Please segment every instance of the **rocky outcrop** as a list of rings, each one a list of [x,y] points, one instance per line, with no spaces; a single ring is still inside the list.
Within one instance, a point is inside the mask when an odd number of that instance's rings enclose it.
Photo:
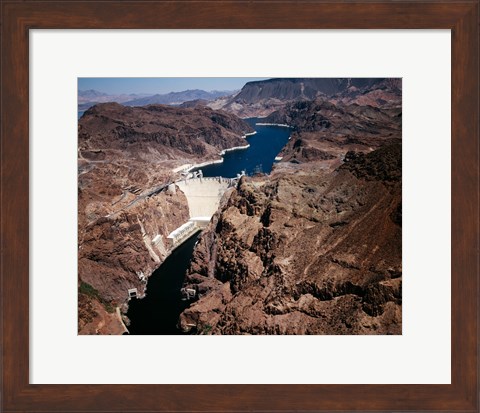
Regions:
[[[189,211],[186,198],[181,191],[166,191],[165,185],[180,177],[171,170],[185,163],[198,163],[206,160],[219,158],[218,153],[224,149],[245,144],[243,135],[251,130],[248,124],[233,115],[206,108],[192,108],[184,109],[154,105],[142,108],[125,107],[114,102],[91,107],[79,121],[78,148],[78,265],[79,287],[79,334],[118,334],[124,331],[122,316],[116,308],[121,308],[125,312],[129,289],[136,288],[139,296],[145,293],[146,280],[170,252],[166,236],[189,219]]]
[[[186,155],[209,157],[217,155],[219,150],[241,145],[246,142],[240,137],[253,130],[246,122],[230,114],[204,107],[188,108],[179,108],[162,105],[151,105],[143,107],[128,107],[115,103],[96,105],[85,112],[79,123],[79,150],[86,152],[102,148],[106,151],[120,150],[144,159],[155,161],[178,158]]]
[[[384,79],[368,87],[358,87],[351,85],[346,90],[331,96],[330,100],[334,103],[355,104],[362,106],[366,106],[377,107],[385,109],[390,108],[399,108],[402,104],[402,78],[387,78],[389,79]]]
[[[163,192],[141,201],[129,208],[125,208],[109,215],[99,217],[88,223],[79,232],[79,255],[78,268],[80,281],[92,286],[97,291],[103,302],[114,308],[123,305],[128,297],[127,290],[133,288],[137,288],[139,296],[144,295],[146,288],[146,283],[142,281],[143,276],[148,277],[164,260],[169,253],[169,248],[166,238],[169,233],[187,221],[189,217],[187,202],[183,194],[179,191],[175,195]]]
[[[184,108],[202,107],[207,106],[207,105],[209,101],[208,101],[204,99],[194,99],[196,100],[191,100],[184,102],[183,103],[179,105],[179,107]]]
[[[401,131],[402,115],[401,108],[391,109],[382,109],[369,106],[360,106],[356,104],[346,105],[338,102],[334,104],[324,99],[318,99],[314,101],[301,101],[288,104],[265,119],[265,122],[270,123],[289,124],[293,129],[290,140],[281,152],[282,160],[280,168],[287,163],[302,163],[316,161],[322,161],[323,167],[331,169],[337,168],[343,161],[345,155],[348,151],[368,153],[373,150],[395,142],[401,142]]]
[[[180,321],[181,328],[201,334],[401,334],[401,283],[402,279],[401,248],[401,144],[395,144],[367,154],[347,155],[345,164],[333,171],[320,171],[312,161],[293,173],[274,172],[271,179],[243,179],[200,239],[187,278],[187,287],[196,289],[198,300],[182,313]]]

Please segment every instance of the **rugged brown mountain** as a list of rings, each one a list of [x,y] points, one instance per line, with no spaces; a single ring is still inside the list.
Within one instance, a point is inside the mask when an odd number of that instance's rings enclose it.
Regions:
[[[377,82],[373,85],[365,87],[359,87],[355,85],[351,85],[345,90],[331,96],[330,99],[333,103],[340,102],[347,104],[352,104],[354,103],[363,106],[367,106],[377,107],[385,109],[390,108],[401,108],[402,102],[402,78],[387,78]]]
[[[385,79],[379,78],[276,78],[265,80],[248,82],[235,97],[235,101],[242,101],[248,103],[256,103],[272,97],[286,101],[298,100],[299,99],[313,100],[320,95],[331,96],[344,92],[349,89],[353,88],[362,90],[368,88],[375,87]]]
[[[296,164],[314,161],[320,161],[325,168],[336,168],[341,164],[347,151],[369,152],[384,145],[401,141],[401,131],[402,115],[401,108],[387,109],[351,104],[346,105],[340,102],[334,104],[323,99],[318,99],[314,101],[301,101],[288,104],[268,117],[263,121],[270,123],[289,124],[293,129],[290,140],[280,154],[283,158],[278,167],[291,167],[292,163]]]
[[[143,107],[129,107],[114,103],[96,105],[85,112],[79,123],[79,149],[83,157],[96,156],[99,149],[111,151],[119,150],[127,152],[129,157],[148,157],[147,160],[158,161],[181,158],[189,155],[207,157],[215,156],[219,149],[223,149],[244,143],[241,137],[247,132],[251,132],[249,125],[240,119],[227,113],[204,107],[188,108],[181,108],[163,105],[151,105]]]
[[[199,299],[182,313],[180,324],[184,330],[212,334],[401,334],[401,144],[393,144],[366,154],[348,153],[344,164],[332,172],[323,170],[316,162],[307,163],[292,173],[274,172],[270,179],[243,179],[200,238],[187,279],[187,287],[196,289]]]
[[[267,123],[289,124],[293,129],[290,141],[280,153],[283,157],[270,176],[243,178],[236,190],[226,196],[222,207],[200,239],[186,281],[186,287],[197,290],[196,301],[181,314],[180,328],[201,334],[401,334],[401,282],[402,278],[401,243],[401,121],[401,106],[392,101],[380,108],[317,98],[316,100],[290,102],[263,120]]]
[[[128,289],[136,287],[140,295],[144,293],[146,285],[142,278],[147,277],[157,268],[169,253],[166,237],[173,230],[188,220],[189,214],[186,198],[179,190],[174,193],[163,190],[164,185],[179,176],[173,169],[183,164],[193,164],[216,158],[222,149],[245,144],[243,135],[251,130],[248,124],[233,115],[207,108],[178,108],[156,105],[134,108],[111,103],[94,106],[86,112],[79,121],[78,144],[78,218],[79,334],[121,334],[124,330],[119,309],[125,310]]]
[[[375,78],[277,78],[260,81],[248,82],[237,95],[224,97],[208,104],[212,108],[225,110],[241,117],[264,117],[281,108],[288,103],[299,101],[310,101],[320,98],[327,99],[334,103],[338,102],[346,104],[356,103],[360,105],[366,105],[385,108],[390,107],[394,108],[401,106],[402,86],[401,79]]]

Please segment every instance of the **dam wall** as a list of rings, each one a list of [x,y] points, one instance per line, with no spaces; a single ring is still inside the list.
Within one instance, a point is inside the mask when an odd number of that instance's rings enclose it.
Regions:
[[[169,249],[173,250],[184,242],[197,232],[204,229],[208,224],[214,213],[218,210],[220,201],[226,190],[237,182],[237,180],[228,178],[218,177],[204,177],[200,176],[192,177],[192,174],[188,174],[184,179],[175,182],[175,184],[186,196],[189,209],[189,221],[188,221],[170,233],[167,237]],[[169,191],[176,191],[170,183],[167,187]]]
[[[193,178],[177,181],[176,184],[179,188],[186,196],[189,208],[190,218],[201,217],[206,217],[211,218],[212,216],[218,209],[220,200],[225,192],[232,184],[233,180],[229,178],[215,177],[204,177],[202,178]]]

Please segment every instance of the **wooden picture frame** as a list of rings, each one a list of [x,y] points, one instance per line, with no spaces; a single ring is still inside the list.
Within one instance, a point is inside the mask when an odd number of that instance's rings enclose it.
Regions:
[[[284,0],[263,2],[243,1],[96,1],[28,1],[4,0],[1,5],[2,18],[1,71],[1,277],[2,412],[55,411],[61,412],[104,411],[323,411],[347,410],[364,411],[479,411],[478,379],[479,248],[479,1],[432,0],[421,2],[391,1],[357,1],[336,3]],[[451,342],[451,385],[147,385],[29,385],[29,29],[49,29],[211,29],[452,29],[452,232],[451,244],[452,260],[452,321]]]

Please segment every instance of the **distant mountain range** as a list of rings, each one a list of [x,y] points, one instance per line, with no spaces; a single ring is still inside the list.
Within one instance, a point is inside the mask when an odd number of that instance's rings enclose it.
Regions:
[[[179,92],[171,92],[167,94],[159,94],[131,100],[123,103],[128,106],[142,106],[150,104],[156,104],[179,105],[188,101],[198,100],[211,101],[221,97],[233,94],[235,92],[229,91],[207,91],[196,89],[194,90],[187,90]]]
[[[387,78],[274,78],[266,80],[247,82],[240,91],[206,91],[197,89],[163,94],[131,94],[111,95],[94,90],[79,91],[78,98],[78,110],[81,112],[98,103],[116,102],[126,106],[142,106],[154,104],[160,104],[189,107],[207,106],[215,110],[223,110],[234,114],[242,118],[257,117],[265,117],[282,108],[288,103],[299,101],[312,101],[325,98],[334,103],[355,104],[386,108],[394,108],[401,107],[402,87],[402,82],[400,78],[391,79]]]
[[[208,102],[235,93],[235,91],[206,91],[197,89],[193,90],[187,90],[179,92],[172,92],[165,94],[109,94],[90,89],[92,90],[80,90],[78,93],[78,110],[85,110],[98,103],[115,102],[128,106],[143,106],[151,104],[156,104],[179,105],[188,101],[199,100]]]
[[[109,94],[95,90],[91,89],[89,90],[78,90],[78,106],[82,105],[87,106],[85,109],[91,106],[96,103],[100,103],[113,102],[122,103],[136,99],[144,97],[149,96],[148,94]]]

